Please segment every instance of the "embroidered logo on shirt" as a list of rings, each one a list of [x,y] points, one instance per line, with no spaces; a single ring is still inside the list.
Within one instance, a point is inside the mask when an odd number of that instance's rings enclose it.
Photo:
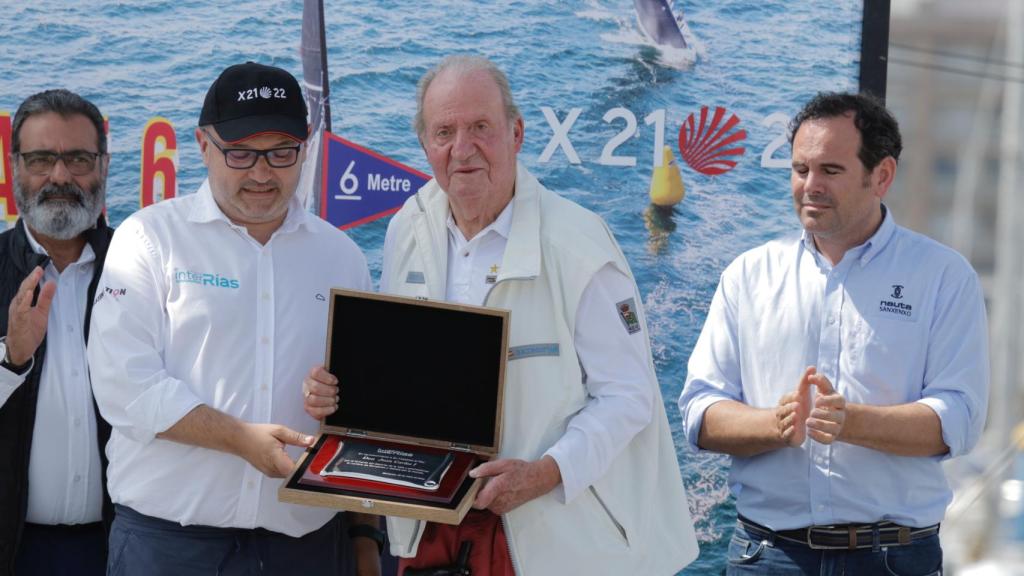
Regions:
[[[228,278],[215,273],[204,273],[187,270],[174,269],[174,280],[176,284],[193,284],[223,288],[238,289],[241,283],[236,279]]]
[[[425,280],[424,273],[420,271],[409,271],[406,279],[406,283],[415,284],[425,284]]]
[[[891,296],[891,297],[895,299],[902,299],[903,295],[904,285],[892,285],[893,290]]]
[[[616,303],[616,308],[621,321],[629,334],[633,334],[640,331],[640,325],[638,317],[634,297],[629,299]]]

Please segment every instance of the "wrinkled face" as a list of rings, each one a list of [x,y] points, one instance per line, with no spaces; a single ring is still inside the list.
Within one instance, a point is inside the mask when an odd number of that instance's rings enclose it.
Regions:
[[[509,120],[506,116],[500,90],[491,76],[485,70],[460,74],[449,69],[435,77],[424,96],[423,113],[425,127],[421,142],[436,179],[453,204],[464,206],[470,211],[501,209],[513,196],[516,174],[516,156],[523,143],[523,123],[521,118]]]
[[[831,241],[853,247],[867,240],[877,227],[881,212],[880,205],[893,175],[882,173],[894,168],[894,161],[887,159],[870,171],[866,170],[857,154],[861,143],[861,137],[851,114],[836,117],[808,120],[801,125],[793,140],[791,183],[795,209],[803,227],[817,239]]]
[[[247,169],[238,169],[227,166],[224,154],[216,145],[229,149],[265,150],[295,146],[297,142],[283,135],[263,134],[238,142],[227,144],[220,140],[214,128],[196,129],[196,136],[208,173],[211,191],[219,207],[232,222],[239,225],[257,225],[282,220],[287,213],[288,204],[297,187],[305,152],[303,148],[295,164],[285,168],[270,167],[265,157],[260,157],[252,167]]]
[[[81,175],[72,174],[63,160],[57,160],[45,174],[32,174],[23,155],[38,152],[47,152],[58,154],[77,152],[98,153],[98,135],[92,121],[77,113],[66,118],[54,112],[47,112],[28,117],[20,127],[20,153],[12,156],[14,194],[17,207],[21,217],[33,232],[61,240],[74,238],[95,224],[105,204],[105,185],[109,156],[97,157],[91,170]]]

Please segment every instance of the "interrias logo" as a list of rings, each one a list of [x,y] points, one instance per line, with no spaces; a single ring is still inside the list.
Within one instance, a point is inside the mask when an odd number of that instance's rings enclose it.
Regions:
[[[222,288],[237,289],[241,286],[238,279],[229,278],[215,273],[203,273],[175,268],[174,273],[174,282],[177,284],[192,284]]]

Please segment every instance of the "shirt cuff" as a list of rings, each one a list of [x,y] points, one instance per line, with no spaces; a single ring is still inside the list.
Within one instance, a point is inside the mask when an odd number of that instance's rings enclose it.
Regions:
[[[126,407],[126,413],[133,425],[133,439],[142,443],[148,443],[158,434],[167,430],[179,421],[195,408],[203,403],[192,391],[184,381],[168,378],[146,390]]]
[[[733,400],[729,396],[713,394],[699,397],[690,400],[686,406],[679,406],[682,412],[684,433],[688,444],[693,452],[702,452],[704,451],[698,444],[701,427],[706,410],[716,403],[727,400]]]
[[[9,398],[26,379],[31,372],[34,365],[34,355],[31,360],[28,368],[24,373],[20,374],[11,371],[0,365],[0,407],[4,406]]]
[[[969,438],[969,419],[962,401],[955,392],[942,392],[937,394],[919,399],[917,403],[924,404],[933,410],[938,416],[940,420],[942,439],[949,449],[948,453],[939,458],[943,460],[961,455],[967,452],[974,444]]]
[[[565,504],[570,502],[581,492],[583,488],[577,486],[578,481],[570,463],[570,458],[564,446],[563,442],[559,441],[545,452],[544,455],[552,457],[558,466],[562,482],[554,488],[552,493],[560,503]]]

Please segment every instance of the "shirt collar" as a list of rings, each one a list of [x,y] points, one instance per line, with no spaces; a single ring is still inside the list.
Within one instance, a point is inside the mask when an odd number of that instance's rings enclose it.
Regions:
[[[189,221],[199,223],[206,223],[220,220],[232,226],[238,226],[225,215],[214,198],[207,177],[196,193],[197,199],[189,215]],[[293,194],[289,202],[287,215],[275,234],[282,233],[291,233],[303,226],[310,230],[312,215],[304,209],[297,195]]]
[[[514,202],[509,201],[505,207],[494,221],[474,236],[474,239],[482,238],[491,232],[495,232],[507,240],[511,229],[513,209]],[[450,234],[457,240],[461,240],[467,243],[473,240],[466,241],[464,236],[458,227],[450,210],[449,209],[446,221],[446,225]]]
[[[24,232],[31,248],[35,253],[49,258],[50,256],[46,250],[34,237],[28,225],[24,225]],[[75,263],[78,264],[90,262],[95,260],[95,254],[91,245],[86,242],[78,259]]]
[[[874,234],[864,243],[847,251],[844,256],[844,260],[848,257],[852,259],[857,259],[862,267],[867,265],[870,261],[882,251],[891,239],[896,229],[896,225],[890,211],[883,203],[881,206],[883,217],[881,224]],[[803,229],[801,238],[805,248],[818,258],[820,255],[814,243],[812,234]]]

